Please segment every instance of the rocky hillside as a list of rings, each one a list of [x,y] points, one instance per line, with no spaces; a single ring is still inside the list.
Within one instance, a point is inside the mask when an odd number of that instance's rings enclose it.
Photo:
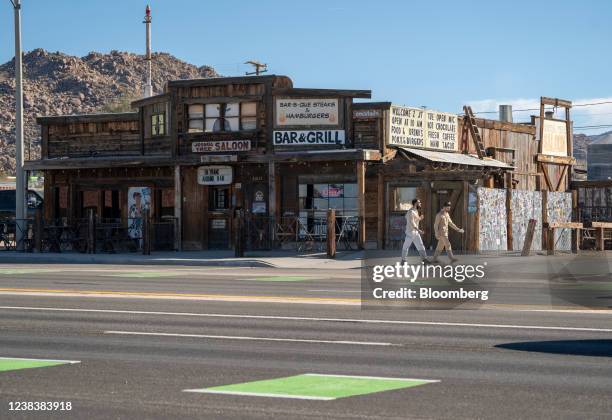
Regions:
[[[108,54],[92,52],[83,57],[70,56],[59,52],[48,52],[42,49],[37,49],[24,54],[23,61],[24,83],[24,104],[25,160],[38,157],[40,134],[35,118],[42,115],[56,115],[101,112],[106,112],[118,109],[140,96],[144,87],[145,63],[143,56],[125,52],[113,51]],[[15,169],[14,150],[15,139],[14,126],[15,105],[14,100],[14,59],[0,66],[0,174],[13,174]],[[206,66],[198,67],[180,60],[166,53],[154,53],[153,57],[152,76],[154,92],[162,92],[165,81],[172,79],[201,78],[218,76],[213,68]]]

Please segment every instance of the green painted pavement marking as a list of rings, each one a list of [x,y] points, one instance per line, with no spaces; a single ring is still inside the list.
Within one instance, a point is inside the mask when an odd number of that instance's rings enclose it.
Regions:
[[[296,276],[270,276],[266,277],[258,277],[241,279],[239,280],[254,281],[258,281],[279,282],[285,282],[283,281],[290,282],[301,281],[312,280],[314,277]]]
[[[59,360],[35,359],[13,358],[8,358],[0,357],[0,372],[24,369],[43,367],[54,366],[66,364],[73,364],[80,363],[79,361]]]
[[[109,277],[114,277],[135,278],[158,278],[163,277],[180,276],[182,273],[170,272],[124,272],[126,273],[108,274],[102,276]]]
[[[439,381],[435,380],[360,376],[313,374],[303,374],[282,378],[272,379],[199,389],[188,389],[183,391],[190,392],[237,395],[320,400],[334,400],[334,399],[413,387]]]
[[[16,268],[14,269],[0,269],[0,274],[9,275],[30,274],[41,273],[45,273],[58,272],[61,270],[45,269],[32,269],[26,268],[20,269]]]

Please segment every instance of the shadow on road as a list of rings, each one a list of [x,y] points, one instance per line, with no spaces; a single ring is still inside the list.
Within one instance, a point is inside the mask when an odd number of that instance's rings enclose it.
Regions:
[[[526,342],[509,343],[497,345],[494,347],[512,350],[558,354],[586,356],[607,357],[612,357],[612,340],[599,339],[597,340],[570,340],[548,341]]]

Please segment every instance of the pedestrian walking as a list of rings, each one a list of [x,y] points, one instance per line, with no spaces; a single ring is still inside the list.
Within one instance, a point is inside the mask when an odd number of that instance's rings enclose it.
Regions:
[[[455,263],[458,259],[454,257],[450,241],[448,237],[449,227],[460,233],[464,233],[464,229],[457,227],[452,221],[450,216],[451,206],[451,202],[446,202],[442,208],[437,214],[435,219],[434,228],[435,237],[438,241],[433,258],[433,262],[438,262],[438,257],[445,248],[451,263]]]
[[[406,212],[406,217],[405,240],[402,249],[402,258],[401,262],[404,263],[413,242],[422,259],[422,260],[427,263],[431,262],[427,259],[427,255],[421,236],[424,232],[419,228],[419,224],[423,217],[418,211],[423,207],[419,199],[414,199],[412,202],[412,207]]]

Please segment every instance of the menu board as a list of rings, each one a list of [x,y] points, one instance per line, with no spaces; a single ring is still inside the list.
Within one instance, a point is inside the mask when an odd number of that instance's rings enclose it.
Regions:
[[[393,105],[390,110],[389,117],[389,132],[387,140],[387,145],[392,145],[417,148],[432,149],[443,151],[454,152],[458,151],[458,117],[454,114],[435,111],[421,108],[417,108],[398,106]]]
[[[287,98],[283,99],[276,99],[276,126],[307,126],[338,125],[338,99],[334,98]]]

